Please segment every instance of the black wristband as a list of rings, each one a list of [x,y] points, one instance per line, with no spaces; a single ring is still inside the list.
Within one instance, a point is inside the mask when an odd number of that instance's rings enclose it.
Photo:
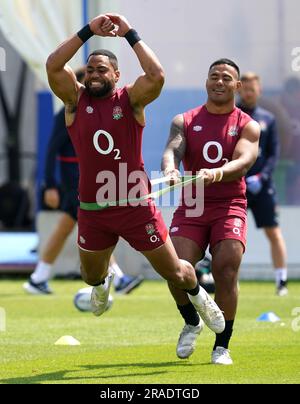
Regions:
[[[86,25],[86,26],[81,29],[81,30],[77,32],[77,35],[82,41],[84,43],[94,35],[93,31],[90,28],[89,24]]]
[[[136,43],[140,41],[141,39],[138,34],[136,30],[132,29],[130,29],[126,34],[125,36],[124,36],[126,40],[127,40],[131,47],[133,47]]]

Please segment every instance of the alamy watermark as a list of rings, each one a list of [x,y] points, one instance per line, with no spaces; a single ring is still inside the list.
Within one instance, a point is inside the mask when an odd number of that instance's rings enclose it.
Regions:
[[[6,52],[4,48],[0,47],[0,72],[3,71],[3,72],[6,71]]]
[[[292,322],[291,325],[293,331],[295,332],[299,332],[300,330],[300,307],[294,307],[291,314],[294,318],[295,317]]]
[[[292,49],[291,56],[295,57],[293,58],[291,66],[293,71],[295,72],[299,72],[300,70],[300,47],[296,47]]]
[[[6,312],[4,308],[0,307],[0,332],[5,332],[6,330]]]
[[[97,210],[97,206],[104,208],[110,206],[130,206],[134,207],[141,206],[147,206],[150,199],[160,198],[160,206],[168,207],[172,206],[172,199],[170,191],[179,188],[181,189],[181,198],[178,205],[185,205],[185,213],[187,217],[198,217],[203,214],[204,206],[204,181],[200,178],[196,179],[195,175],[193,176],[192,172],[185,172],[184,177],[177,179],[177,183],[171,187],[166,177],[162,178],[163,182],[157,181],[158,171],[151,172],[151,178],[155,180],[149,182],[147,174],[142,170],[129,171],[127,163],[119,163],[118,169],[117,173],[109,170],[101,171],[96,175],[96,193],[94,201],[82,201],[81,207],[90,210]],[[151,191],[150,183],[153,186]]]

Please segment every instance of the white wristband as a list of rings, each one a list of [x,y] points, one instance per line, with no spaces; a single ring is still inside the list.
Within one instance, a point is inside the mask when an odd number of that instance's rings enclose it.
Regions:
[[[216,169],[212,169],[213,178],[212,182],[213,184],[216,180]]]
[[[219,176],[216,180],[217,182],[221,182],[223,178],[224,172],[225,171],[221,168],[220,168],[216,171],[218,171]]]

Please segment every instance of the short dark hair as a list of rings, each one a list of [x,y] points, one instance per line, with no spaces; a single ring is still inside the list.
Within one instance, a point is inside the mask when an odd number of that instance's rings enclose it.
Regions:
[[[226,64],[231,66],[237,71],[238,75],[238,79],[240,79],[240,70],[236,63],[229,59],[225,58],[221,58],[212,63],[209,68],[209,71],[215,66]]]
[[[87,61],[87,63],[92,56],[97,56],[99,55],[106,56],[108,57],[110,62],[116,71],[117,69],[118,71],[118,60],[115,54],[108,50],[104,49],[99,49],[94,51],[88,56]]]

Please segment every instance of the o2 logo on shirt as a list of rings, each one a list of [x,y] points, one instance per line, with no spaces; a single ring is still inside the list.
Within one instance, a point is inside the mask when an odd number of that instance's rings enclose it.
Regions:
[[[113,152],[114,154],[115,152],[114,160],[121,160],[121,158],[120,153],[121,155],[120,149],[114,149],[114,140],[111,134],[104,130],[99,130],[94,134],[93,139],[93,143],[95,148],[100,154],[104,155],[108,155]],[[102,149],[99,144],[99,140],[100,136],[104,136],[108,142],[108,146],[106,150]]]
[[[224,161],[224,164],[228,163],[230,161],[226,158],[223,158],[223,148],[221,144],[215,141],[210,141],[206,143],[203,148],[203,156],[204,158],[208,163],[215,164],[221,161]],[[211,153],[208,152],[211,150],[215,151],[213,152],[217,151],[217,154],[215,158],[211,158],[209,155],[210,153],[211,156],[212,151]]]

